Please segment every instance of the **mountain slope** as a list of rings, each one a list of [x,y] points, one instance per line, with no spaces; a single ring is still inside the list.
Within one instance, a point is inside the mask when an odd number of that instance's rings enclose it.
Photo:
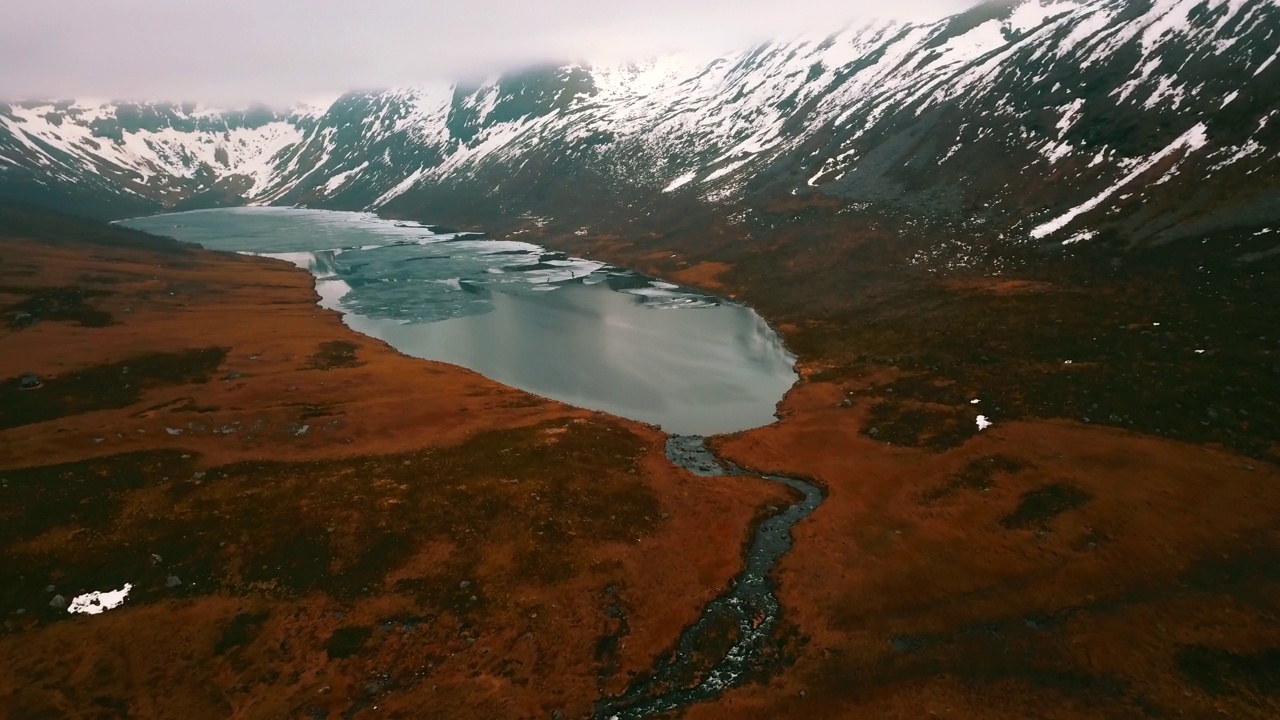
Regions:
[[[772,199],[821,195],[852,208],[863,202],[1000,242],[1073,243],[1115,228],[1130,242],[1165,240],[1238,222],[1280,223],[1275,177],[1280,150],[1280,6],[1273,0],[1028,0],[988,3],[933,24],[870,23],[820,38],[768,44],[707,63],[671,58],[623,68],[537,67],[472,87],[429,87],[349,94],[329,104],[285,111],[216,112],[192,106],[63,103],[0,104],[0,194],[75,206],[91,198],[102,214],[248,202],[446,214],[452,219],[498,222],[528,214],[553,217],[570,226],[662,216],[664,208],[698,208],[749,223],[751,210]]]
[[[209,204],[272,203],[355,209],[485,229],[702,287],[752,305],[783,335],[801,376],[770,426],[714,443],[738,465],[815,479],[829,488],[825,507],[796,528],[794,552],[777,570],[784,619],[761,674],[722,702],[689,711],[703,718],[984,717],[1280,717],[1280,505],[1274,480],[1280,463],[1280,282],[1280,137],[1280,3],[1260,0],[992,2],[935,24],[860,24],[827,37],[766,44],[710,63],[672,57],[632,67],[537,67],[481,84],[351,93],[320,108],[236,115],[183,106],[26,103],[0,109],[0,192],[111,216]],[[460,690],[457,715],[511,716],[522,689],[531,691],[527,715],[586,716],[588,703],[669,654],[677,617],[662,612],[663,639],[640,643],[644,613],[614,614],[651,594],[637,570],[590,561],[594,585],[553,595],[596,602],[572,616],[575,626],[621,653],[609,680],[592,669],[569,675],[597,682],[595,694],[566,689],[540,650],[525,654],[528,608],[472,635],[498,666],[479,668],[458,637],[412,639],[413,648],[465,648],[424,676],[420,653],[399,664],[380,641],[340,663],[378,681],[378,695],[325,678],[295,689],[328,708],[422,708],[426,687],[497,692],[496,710]],[[235,697],[294,698],[291,690],[257,682],[262,648],[295,647],[310,668],[327,629],[293,630],[273,615],[265,638],[233,651]],[[481,590],[495,585],[445,558],[441,593],[406,590],[413,607],[453,592],[462,576]],[[676,553],[699,544],[738,551],[737,537],[698,522]],[[278,334],[273,311],[253,321],[214,308],[214,321],[240,332]],[[40,696],[63,699],[68,682],[41,671]],[[421,408],[489,424],[434,397]],[[374,411],[422,441],[422,424]],[[381,625],[344,602],[345,624]],[[96,284],[107,268],[58,273]],[[576,667],[592,656],[568,648],[554,654]],[[388,433],[360,432],[344,454]],[[351,423],[370,414],[336,398]],[[9,271],[29,274],[31,258],[15,256]],[[409,366],[381,381],[421,378]],[[217,684],[202,683],[198,697],[219,697]],[[555,547],[554,531],[527,547]],[[297,370],[297,351],[274,357]],[[290,567],[288,557],[250,567]]]

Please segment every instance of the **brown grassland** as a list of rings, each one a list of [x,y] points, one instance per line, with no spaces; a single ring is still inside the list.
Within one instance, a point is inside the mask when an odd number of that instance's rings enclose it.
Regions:
[[[651,665],[738,569],[751,524],[789,496],[759,479],[696,478],[666,461],[659,430],[531,396],[459,368],[408,358],[343,326],[337,314],[317,308],[310,276],[278,261],[211,253],[96,225],[22,215],[0,229],[0,563],[0,718],[579,718]],[[783,608],[782,664],[685,718],[1096,718],[1280,716],[1280,475],[1276,463],[1274,389],[1248,385],[1276,367],[1270,349],[1231,366],[1233,350],[1217,343],[1219,375],[1193,368],[1189,350],[1161,365],[1172,339],[1133,310],[1149,288],[1130,282],[1085,291],[1068,277],[924,279],[912,287],[918,303],[900,313],[847,306],[805,314],[805,296],[772,294],[760,280],[771,267],[783,281],[814,271],[818,280],[795,293],[819,293],[841,281],[799,251],[791,267],[767,257],[703,257],[631,248],[611,238],[596,253],[756,303],[798,352],[803,380],[782,403],[777,424],[713,441],[720,453],[745,467],[810,478],[827,488],[828,500],[800,525],[776,576]],[[1215,418],[1234,409],[1252,412],[1229,431],[1177,412],[1204,391],[1200,378],[1242,385],[1250,400],[1212,404]],[[134,585],[124,606],[94,617],[51,608],[52,596],[116,588]],[[18,389],[25,372],[41,375],[43,388]],[[983,433],[973,425],[978,412],[997,420]]]

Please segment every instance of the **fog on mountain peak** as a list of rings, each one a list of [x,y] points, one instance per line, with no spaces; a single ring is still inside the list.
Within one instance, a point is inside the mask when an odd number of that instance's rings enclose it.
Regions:
[[[108,4],[87,0],[13,1],[0,6],[0,99],[80,97],[147,100],[196,100],[216,103],[285,102],[350,90],[481,76],[529,63],[567,61],[613,62],[680,51],[711,54],[733,50],[757,41],[802,32],[829,33],[858,18],[891,16],[898,19],[930,19],[963,9],[973,0],[908,0],[888,5],[866,1],[800,0],[784,4],[766,0],[654,0],[643,4],[616,0],[564,0],[551,4],[508,0],[388,1],[369,6],[345,1],[231,0],[214,5],[164,0],[125,0]]]

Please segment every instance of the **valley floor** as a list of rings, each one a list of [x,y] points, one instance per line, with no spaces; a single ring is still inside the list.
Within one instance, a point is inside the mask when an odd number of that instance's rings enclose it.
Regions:
[[[5,391],[0,409],[0,613],[0,705],[13,717],[221,717],[580,718],[652,664],[737,570],[750,524],[786,498],[761,480],[695,477],[667,463],[658,431],[509,390],[465,370],[402,357],[315,307],[309,275],[282,263],[195,251],[75,222],[36,232],[19,222],[0,244],[0,305],[46,319],[0,331],[0,378],[38,372],[43,388]],[[1228,436],[1217,425],[1193,432],[1173,403],[1197,401],[1205,382],[1249,384],[1269,371],[1265,354],[1222,379],[1194,369],[1195,346],[1156,379],[1105,368],[1113,356],[1143,367],[1161,347],[1195,339],[1151,334],[1151,316],[1095,334],[1111,344],[1088,355],[1074,344],[1094,312],[1130,313],[1124,292],[1073,304],[1077,289],[1039,277],[916,284],[912,302],[809,310],[789,292],[834,293],[837,277],[797,285],[805,255],[772,268],[793,290],[775,292],[753,278],[770,258],[677,256],[586,238],[593,252],[669,278],[740,295],[764,309],[800,353],[804,379],[783,403],[778,424],[715,441],[721,455],[749,469],[810,478],[826,487],[829,499],[795,530],[795,545],[778,570],[784,629],[758,679],[688,711],[686,718],[1006,718],[1275,717],[1280,710],[1280,478],[1265,397],[1247,405],[1255,424]],[[123,607],[95,616],[69,616],[48,606],[53,595],[120,588],[135,586]],[[1106,406],[1108,390],[1132,407],[1130,420]],[[979,433],[976,414],[996,423]]]
[[[662,434],[647,427],[533,397],[455,367],[411,359],[344,327],[337,314],[317,308],[310,275],[283,262],[200,251],[101,226],[38,218],[41,231],[10,215],[0,247],[0,303],[7,308],[0,340],[0,527],[0,718],[260,718],[377,716],[422,718],[583,716],[601,694],[621,692],[735,574],[752,520],[787,497],[768,482],[695,478],[665,461]],[[119,589],[128,582],[133,588],[122,607],[97,615],[72,615],[49,604],[56,597]],[[18,390],[23,373],[39,374],[42,388]]]
[[[780,405],[780,423],[716,441],[720,454],[746,468],[814,479],[829,489],[828,501],[796,529],[796,549],[779,564],[778,579],[794,667],[767,681],[690,711],[689,718],[933,717],[1010,718],[1276,717],[1280,711],[1280,416],[1274,388],[1280,387],[1280,293],[1275,263],[1244,261],[1236,238],[1226,236],[1129,253],[1101,246],[1059,255],[1008,250],[1009,269],[935,272],[903,263],[915,233],[842,215],[829,224],[814,216],[753,241],[722,241],[714,224],[643,240],[614,236],[548,236],[537,241],[737,297],[760,309],[798,353],[803,380]],[[982,431],[979,414],[995,424]]]

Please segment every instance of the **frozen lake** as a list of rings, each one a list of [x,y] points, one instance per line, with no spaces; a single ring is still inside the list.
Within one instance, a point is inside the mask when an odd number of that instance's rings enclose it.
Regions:
[[[313,272],[322,306],[341,311],[349,328],[385,341],[407,355],[465,366],[495,380],[542,396],[660,426],[670,434],[701,435],[734,432],[772,423],[777,403],[796,380],[794,359],[771,328],[750,307],[651,279],[628,270],[570,257],[523,242],[489,240],[481,235],[445,232],[427,225],[384,220],[368,214],[280,208],[237,208],[186,212],[133,219],[120,224],[218,250],[245,252],[285,259]]]

